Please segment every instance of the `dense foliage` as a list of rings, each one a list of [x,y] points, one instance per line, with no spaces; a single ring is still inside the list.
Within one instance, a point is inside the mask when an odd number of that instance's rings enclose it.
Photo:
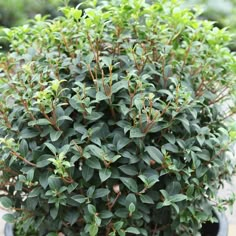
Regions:
[[[234,35],[231,41],[229,46],[232,50],[236,51],[236,0],[192,0],[188,1],[185,1],[185,4],[192,7],[195,6],[200,6],[203,11],[201,15],[204,19],[207,19],[215,22],[215,26],[216,25],[221,28],[228,27],[231,33]]]
[[[3,206],[14,211],[3,217],[10,222],[18,222],[26,232],[33,225],[40,235],[56,235],[60,232],[68,235],[121,235],[197,235],[203,223],[212,218],[213,207],[221,208],[228,200],[220,200],[216,198],[217,190],[225,180],[229,180],[234,170],[231,156],[229,128],[224,124],[226,118],[234,113],[235,72],[236,66],[235,58],[225,46],[230,39],[226,31],[214,28],[210,22],[197,20],[195,14],[176,5],[176,1],[155,1],[151,4],[138,0],[113,0],[93,8],[87,8],[83,14],[81,10],[67,7],[62,9],[65,16],[48,21],[38,17],[30,24],[4,31],[11,44],[11,52],[1,57],[0,131],[1,135],[1,183],[2,196],[0,200]],[[221,113],[221,103],[231,100]]]

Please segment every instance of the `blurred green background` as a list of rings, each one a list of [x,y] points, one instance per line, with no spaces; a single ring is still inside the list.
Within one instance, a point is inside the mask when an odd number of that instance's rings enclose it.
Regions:
[[[0,26],[7,27],[11,27],[19,25],[26,23],[28,19],[33,18],[37,14],[46,15],[50,15],[50,18],[56,17],[59,14],[57,8],[65,4],[69,4],[75,6],[82,2],[79,0],[0,0]],[[191,8],[197,6],[203,9],[202,18],[211,20],[215,22],[215,25],[221,28],[224,27],[228,27],[231,32],[236,35],[236,0],[185,0],[183,4]],[[230,46],[231,50],[236,51],[236,36],[234,36],[232,42]],[[85,0],[85,2],[89,2]]]
[[[185,0],[185,4],[190,7],[196,6],[200,6],[203,11],[201,17],[215,22],[215,25],[220,28],[227,27],[228,27],[234,36],[233,35],[232,41],[230,46],[231,50],[236,51],[236,0]]]

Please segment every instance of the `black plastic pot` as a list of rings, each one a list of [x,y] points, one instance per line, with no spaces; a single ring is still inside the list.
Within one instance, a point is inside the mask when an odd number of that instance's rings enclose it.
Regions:
[[[228,234],[228,222],[226,217],[225,214],[221,213],[215,212],[215,216],[217,217],[219,222],[217,223],[206,222],[203,226],[201,231],[201,235],[204,236],[227,236]],[[4,231],[4,236],[14,236],[14,232],[13,231],[14,227],[13,224],[6,223]]]
[[[215,216],[218,218],[218,222],[217,223],[207,222],[204,224],[201,230],[201,235],[204,236],[227,236],[228,234],[228,222],[226,217],[225,214],[217,212],[214,212]]]

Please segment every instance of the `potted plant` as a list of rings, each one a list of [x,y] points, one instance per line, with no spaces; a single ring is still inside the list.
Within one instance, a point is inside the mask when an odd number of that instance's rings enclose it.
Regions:
[[[64,15],[52,20],[46,20],[38,16],[27,25],[4,31],[11,44],[10,52],[1,56],[1,93],[0,97],[1,133],[1,204],[12,211],[4,216],[5,220],[17,225],[17,229],[26,232],[33,228],[40,235],[92,235],[121,235],[197,235],[205,222],[217,220],[213,213],[215,209],[222,209],[226,204],[231,203],[233,199],[217,199],[217,192],[225,180],[229,180],[234,172],[234,164],[230,157],[232,137],[229,126],[225,125],[226,118],[234,113],[232,101],[223,113],[221,103],[234,100],[235,74],[235,59],[226,46],[230,38],[226,30],[214,28],[210,22],[196,20],[196,14],[179,6],[176,1],[156,1],[150,4],[143,1],[132,0],[103,2],[97,6],[86,9],[83,14],[78,8],[62,7]]]

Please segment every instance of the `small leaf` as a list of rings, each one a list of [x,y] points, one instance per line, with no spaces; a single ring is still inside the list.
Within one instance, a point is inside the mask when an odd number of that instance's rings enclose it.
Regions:
[[[109,67],[110,66],[112,65],[112,57],[108,56],[110,57],[104,56],[102,56],[101,59],[104,64]]]
[[[155,161],[160,164],[162,164],[163,156],[163,155],[160,150],[153,146],[147,146],[145,149],[145,151],[147,151],[150,157]]]
[[[124,138],[119,139],[117,143],[117,151],[119,151],[130,143],[132,141],[129,139],[124,137]]]
[[[166,143],[168,144],[163,145],[163,148],[168,151],[170,152],[177,153],[179,152],[178,147],[175,145],[170,143]]]
[[[49,125],[52,123],[48,120],[43,118],[41,119],[35,120],[28,122],[29,127],[30,126],[39,125],[45,126],[43,125]]]
[[[89,228],[89,235],[92,236],[96,236],[98,232],[98,226],[95,224],[91,224]]]
[[[76,210],[70,209],[70,211],[67,211],[65,214],[65,218],[64,216],[65,221],[67,221],[71,225],[75,224],[77,220],[79,217],[79,212]]]
[[[54,232],[51,232],[46,235],[47,236],[58,236],[58,234]]]
[[[115,215],[120,218],[127,219],[129,214],[129,211],[125,208],[120,208],[115,211]]]
[[[96,93],[96,101],[99,102],[103,100],[109,99],[108,98],[104,93],[99,91],[99,92]]]
[[[22,156],[25,157],[27,156],[25,155],[27,155],[29,150],[27,141],[24,139],[20,142],[20,144],[19,151]]]
[[[54,145],[50,143],[46,143],[48,142],[44,143],[45,147],[46,145],[50,151],[55,155],[56,155],[57,151]]]
[[[139,128],[131,128],[130,133],[130,138],[140,138],[145,136],[145,134],[144,132],[143,134]]]
[[[75,195],[70,198],[77,202],[81,204],[85,202],[87,199],[86,197],[80,194],[76,195]]]
[[[12,206],[12,200],[10,198],[6,197],[1,197],[0,199],[0,203],[1,203],[3,207],[7,208],[11,208]]]
[[[140,230],[139,232],[138,228],[133,227],[129,227],[124,231],[127,233],[135,234],[136,235],[140,234]]]
[[[5,214],[4,214],[2,218],[4,220],[9,223],[14,223],[15,219],[14,215],[9,213]]]
[[[87,205],[89,213],[93,215],[96,213],[96,209],[94,205],[90,204],[88,204],[88,207]]]
[[[89,149],[95,157],[100,157],[101,159],[104,154],[104,151],[100,148],[95,145],[90,145],[86,147],[89,148]]]
[[[117,167],[124,173],[128,175],[133,176],[137,175],[138,173],[137,169],[133,166],[131,165],[124,165]]]
[[[32,128],[25,128],[27,129],[23,129],[20,134],[20,137],[23,139],[28,139],[33,138],[39,135],[39,132],[36,130]]]
[[[84,165],[82,169],[82,177],[83,177],[85,181],[88,181],[93,177],[94,171],[95,170],[86,165]]]
[[[99,172],[99,176],[101,180],[101,182],[103,182],[107,180],[111,175],[111,170],[106,168],[102,169],[100,169]]]
[[[136,208],[133,202],[131,202],[129,206],[129,212],[132,214],[136,209]]]
[[[53,220],[54,219],[55,220],[58,214],[59,208],[53,207],[55,208],[50,209],[50,214]]]
[[[60,178],[54,176],[50,176],[48,179],[48,183],[51,189],[56,190],[60,189],[61,185],[61,183]]]
[[[28,198],[38,197],[41,191],[41,187],[37,187],[35,188],[29,193]]]
[[[92,157],[90,158],[85,161],[86,165],[90,167],[90,168],[97,169],[101,169],[102,168],[100,163],[98,159],[94,157]]]
[[[50,138],[52,142],[54,142],[58,140],[62,134],[64,132],[60,131],[51,130],[50,134]]]
[[[99,213],[99,217],[102,219],[108,219],[113,217],[113,213],[112,212],[107,210],[104,210]]]
[[[183,194],[176,194],[172,196],[169,196],[169,200],[172,202],[179,202],[187,199],[187,196]]]
[[[68,121],[73,121],[73,119],[71,117],[67,116],[60,116],[59,118],[58,116],[57,122],[59,121],[70,120]]]
[[[120,230],[124,224],[124,222],[123,221],[119,221],[114,223],[114,227],[116,230]]]
[[[112,93],[115,93],[122,89],[128,89],[128,81],[126,80],[120,80],[122,81],[116,82],[116,83],[112,85]]]
[[[141,196],[140,194],[140,199],[143,203],[150,204],[154,204],[154,202],[152,198],[150,196],[142,194]]]
[[[134,179],[130,178],[121,177],[120,179],[125,186],[131,191],[136,193],[137,191],[138,193],[138,187],[136,181]]]
[[[101,198],[108,195],[110,192],[111,191],[105,188],[98,188],[100,189],[96,189],[93,196],[94,199],[99,198]]]

